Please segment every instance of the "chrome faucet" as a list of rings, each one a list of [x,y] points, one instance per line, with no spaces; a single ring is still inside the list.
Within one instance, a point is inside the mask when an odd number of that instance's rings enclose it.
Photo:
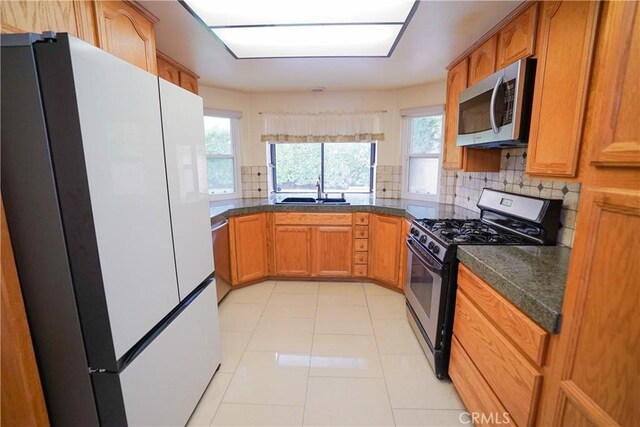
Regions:
[[[322,186],[321,175],[319,175],[316,183],[317,191],[317,200],[322,199]]]

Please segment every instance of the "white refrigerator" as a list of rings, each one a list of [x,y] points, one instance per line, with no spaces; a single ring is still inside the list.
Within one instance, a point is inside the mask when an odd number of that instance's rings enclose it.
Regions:
[[[2,111],[1,188],[19,276],[50,419],[54,425],[184,425],[220,363],[221,355],[207,191],[202,99],[67,34],[1,35]]]

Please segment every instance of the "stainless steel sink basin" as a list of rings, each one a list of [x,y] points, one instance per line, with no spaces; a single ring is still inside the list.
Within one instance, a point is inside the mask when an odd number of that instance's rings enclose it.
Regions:
[[[311,197],[288,197],[276,203],[277,204],[287,204],[310,205],[322,204],[325,205],[349,205],[345,198],[329,198],[315,199]]]

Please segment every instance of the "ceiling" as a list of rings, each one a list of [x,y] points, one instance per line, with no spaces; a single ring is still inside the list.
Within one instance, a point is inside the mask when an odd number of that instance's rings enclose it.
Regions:
[[[379,90],[403,88],[443,80],[446,75],[445,67],[449,63],[519,5],[522,1],[422,1],[395,50],[390,58],[316,58],[234,59],[220,42],[176,1],[139,1],[144,7],[159,18],[156,28],[156,43],[158,49],[194,71],[200,76],[200,84],[248,92],[280,92],[307,91],[315,87],[325,87],[328,91],[347,90]]]

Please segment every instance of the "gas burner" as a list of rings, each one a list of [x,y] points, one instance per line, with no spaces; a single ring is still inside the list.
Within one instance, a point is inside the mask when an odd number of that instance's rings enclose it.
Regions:
[[[419,224],[430,234],[438,238],[447,245],[464,244],[468,245],[491,244],[522,244],[525,240],[517,235],[511,232],[495,228],[478,219],[439,219],[437,220],[425,219],[415,221]],[[527,227],[520,223],[512,223],[513,229],[524,232],[530,231]],[[535,228],[531,227],[534,232]],[[515,225],[519,226],[517,229]]]

